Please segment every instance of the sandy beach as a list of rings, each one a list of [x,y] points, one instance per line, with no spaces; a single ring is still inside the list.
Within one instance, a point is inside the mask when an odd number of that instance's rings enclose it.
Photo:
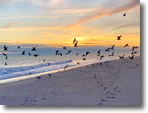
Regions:
[[[50,75],[46,75],[40,76],[42,78],[34,78],[10,83],[0,84],[0,104],[3,105],[141,105],[140,94],[140,57],[135,57],[135,59],[131,60],[128,58],[101,63],[94,64],[77,68],[55,73]]]

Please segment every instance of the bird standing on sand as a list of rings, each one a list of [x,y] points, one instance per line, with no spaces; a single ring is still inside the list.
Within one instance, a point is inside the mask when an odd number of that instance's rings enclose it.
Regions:
[[[124,18],[126,15],[126,13],[124,13],[123,16]]]
[[[38,57],[39,55],[38,54],[34,54],[34,57]]]
[[[64,68],[65,71],[68,66],[69,68],[69,65],[66,65]]]

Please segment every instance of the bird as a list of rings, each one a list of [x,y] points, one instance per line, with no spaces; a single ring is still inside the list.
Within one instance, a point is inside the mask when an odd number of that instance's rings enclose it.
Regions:
[[[80,55],[78,54],[80,53],[76,53],[76,56]]]
[[[86,60],[86,58],[83,58],[83,60]]]
[[[101,57],[100,55],[100,59],[101,61],[104,56],[103,54]]]
[[[43,63],[44,62],[47,60],[43,59]]]
[[[77,40],[75,44],[74,42],[74,47],[78,47],[77,43],[78,45],[78,41]]]
[[[87,57],[88,54],[90,54],[90,52],[86,52],[86,54],[83,54],[82,57]]]
[[[125,18],[126,14],[126,13],[124,13],[123,15]]]
[[[66,65],[64,68],[65,71],[68,66],[69,68],[69,65]]]
[[[6,65],[8,65],[6,61],[5,64]]]
[[[20,49],[22,47],[18,46],[17,48]]]
[[[33,46],[32,51],[36,51],[36,48],[34,47]]]
[[[118,36],[117,35],[117,40],[121,40],[122,35]]]
[[[108,49],[114,50],[115,44],[110,48]]]
[[[137,51],[133,51],[132,53],[131,51],[131,55],[133,55],[137,54]]]
[[[31,56],[31,53],[29,51],[28,55]]]
[[[6,53],[2,53],[5,57],[5,59],[8,59],[8,55]]]
[[[114,52],[113,51],[111,55],[107,55],[110,56],[114,56]]]
[[[120,59],[123,59],[125,55],[121,55],[123,56],[119,56]]]
[[[90,55],[90,52],[86,52],[86,57],[89,53]]]
[[[8,49],[8,48],[5,44],[4,46],[4,51],[7,51]]]
[[[38,57],[39,55],[38,54],[34,54],[34,57]]]
[[[109,52],[109,48],[108,48],[104,50],[107,52]]]
[[[66,55],[70,54],[72,51],[70,49],[67,54],[66,52]]]
[[[128,57],[132,60],[134,59],[134,55]]]
[[[124,44],[124,48],[129,46],[128,43],[125,45]]]
[[[62,56],[63,54],[62,53],[58,53],[58,55]]]
[[[100,49],[97,53],[99,57],[101,53],[101,50]]]
[[[68,48],[64,47],[62,48],[65,50]]]
[[[22,55],[25,55],[25,51],[22,51]]]
[[[56,50],[55,56],[56,55],[58,55],[59,51],[60,50]]]
[[[76,38],[74,38],[73,43],[77,42],[76,41]]]

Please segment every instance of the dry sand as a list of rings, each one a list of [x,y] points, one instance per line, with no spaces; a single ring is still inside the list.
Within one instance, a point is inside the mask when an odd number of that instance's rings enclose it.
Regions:
[[[51,74],[53,76],[43,75],[40,79],[34,78],[10,83],[0,84],[0,104],[3,105],[141,105],[140,90],[140,57],[136,57],[133,61],[127,58],[122,60],[118,60],[101,63],[94,64],[73,69],[65,71]]]

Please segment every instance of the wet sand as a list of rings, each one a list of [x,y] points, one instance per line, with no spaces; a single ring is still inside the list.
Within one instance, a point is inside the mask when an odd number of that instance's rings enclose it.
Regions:
[[[128,58],[122,59],[101,63],[92,64],[87,66],[80,67],[64,71],[55,73],[50,75],[44,75],[37,78],[33,78],[10,83],[0,84],[0,104],[3,105],[141,105],[140,94],[140,77],[141,79],[140,70],[140,57],[136,57],[133,61]]]

